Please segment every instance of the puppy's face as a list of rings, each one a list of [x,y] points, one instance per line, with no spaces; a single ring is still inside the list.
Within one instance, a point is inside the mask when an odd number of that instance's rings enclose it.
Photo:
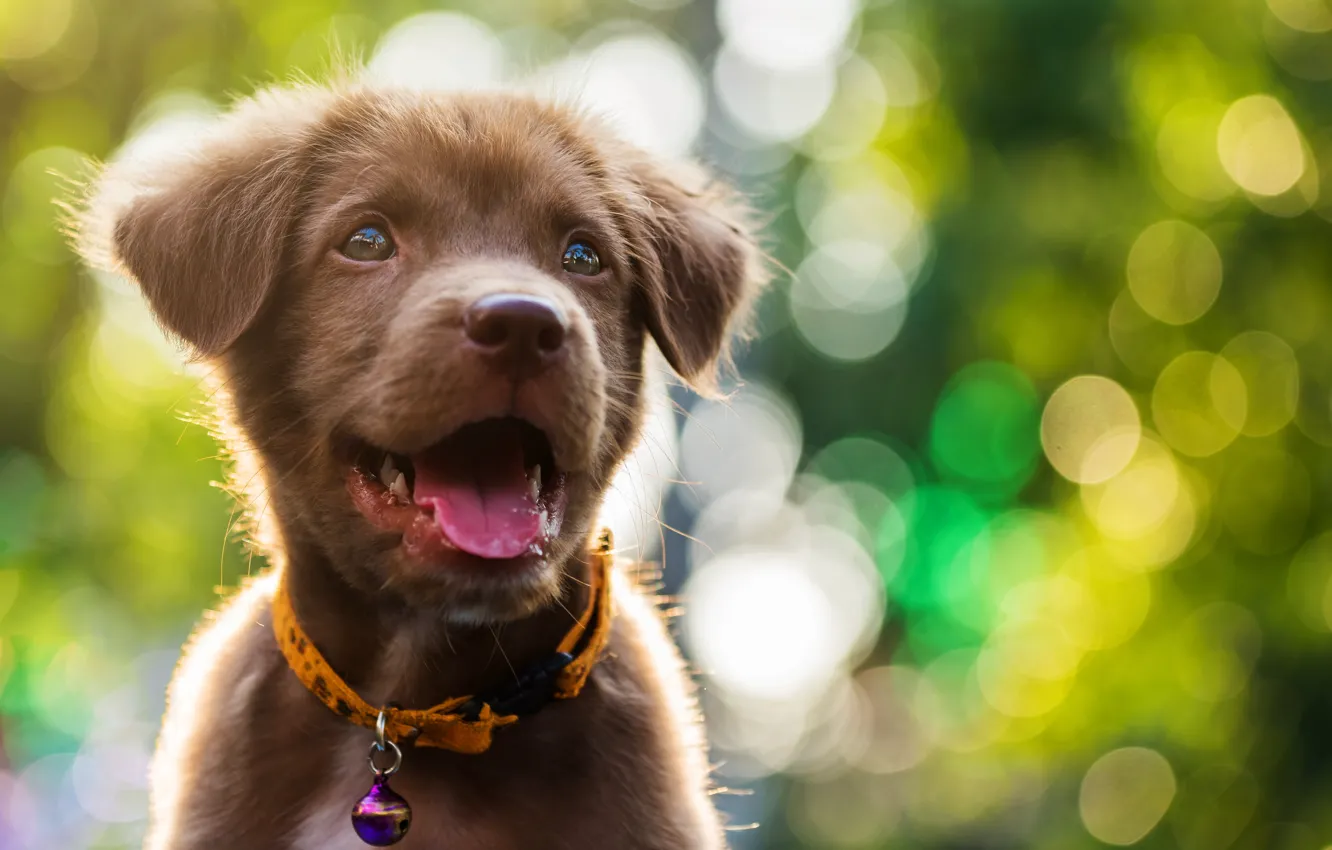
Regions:
[[[378,92],[286,91],[268,93],[236,110],[188,166],[115,168],[102,181],[103,196],[130,200],[91,212],[110,225],[110,256],[138,279],[162,323],[204,357],[222,360],[237,421],[263,460],[266,493],[292,554],[317,551],[354,586],[442,609],[455,620],[496,621],[523,616],[556,598],[568,559],[585,544],[606,485],[638,433],[645,338],[651,333],[675,369],[688,379],[706,380],[724,346],[728,328],[758,283],[753,251],[728,197],[691,186],[567,112],[512,96],[450,97]]]

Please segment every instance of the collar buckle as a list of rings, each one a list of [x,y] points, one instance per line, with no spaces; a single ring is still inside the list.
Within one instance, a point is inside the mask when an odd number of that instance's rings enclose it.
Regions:
[[[478,721],[483,706],[489,705],[495,714],[523,716],[534,714],[553,699],[555,687],[559,673],[573,661],[573,656],[565,652],[556,652],[546,660],[528,669],[512,684],[489,695],[474,697],[456,710],[468,721]]]

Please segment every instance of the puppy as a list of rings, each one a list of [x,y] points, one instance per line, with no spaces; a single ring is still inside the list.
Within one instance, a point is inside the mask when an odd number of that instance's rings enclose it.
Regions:
[[[362,848],[350,811],[378,775],[396,746],[403,757],[390,786],[412,809],[402,848],[717,848],[725,843],[710,797],[704,742],[687,675],[652,602],[623,570],[611,570],[605,649],[570,629],[592,605],[598,507],[615,470],[635,443],[644,413],[645,347],[650,336],[677,374],[705,390],[764,278],[739,200],[691,171],[669,170],[575,111],[521,96],[424,94],[348,85],[274,88],[236,106],[195,152],[170,161],[116,163],[95,180],[79,224],[84,257],[136,279],[161,325],[198,359],[215,364],[224,428],[238,465],[237,480],[272,523],[260,531],[274,570],[248,585],[194,635],[176,673],[153,766],[149,847],[161,850]],[[590,669],[576,697],[546,701],[496,729],[483,752],[417,745],[419,729],[391,722],[386,742],[368,727],[377,710],[425,708],[512,688],[570,635],[580,635]],[[301,635],[369,713],[338,703],[272,630],[279,603],[288,606]]]

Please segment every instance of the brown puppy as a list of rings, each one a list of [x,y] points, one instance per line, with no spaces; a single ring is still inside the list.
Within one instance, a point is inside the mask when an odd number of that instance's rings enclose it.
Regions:
[[[151,848],[361,848],[349,822],[350,807],[369,787],[368,732],[325,708],[289,669],[272,635],[270,604],[277,581],[284,581],[300,623],[335,671],[370,705],[418,708],[503,686],[524,666],[549,655],[586,601],[586,552],[603,492],[637,437],[643,410],[644,352],[649,334],[678,374],[706,387],[731,331],[763,281],[736,199],[697,177],[669,172],[574,112],[516,95],[430,95],[347,86],[273,89],[237,106],[198,151],[176,162],[117,163],[98,180],[80,226],[84,256],[135,277],[163,326],[201,358],[217,363],[242,484],[273,519],[266,542],[276,570],[245,588],[192,641],[173,682],[153,770]],[[394,783],[416,815],[402,848],[711,848],[725,843],[708,792],[704,744],[687,676],[650,600],[619,574],[610,646],[581,694],[497,731],[493,748],[477,756],[410,746]]]

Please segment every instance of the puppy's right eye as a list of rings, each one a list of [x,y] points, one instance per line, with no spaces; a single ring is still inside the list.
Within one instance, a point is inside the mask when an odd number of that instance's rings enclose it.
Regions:
[[[593,277],[601,272],[601,262],[595,250],[587,242],[575,241],[567,247],[562,259],[563,268],[569,272],[581,276]]]
[[[350,259],[363,262],[379,262],[392,258],[396,249],[388,234],[380,227],[369,225],[355,230],[339,250],[342,254]]]

